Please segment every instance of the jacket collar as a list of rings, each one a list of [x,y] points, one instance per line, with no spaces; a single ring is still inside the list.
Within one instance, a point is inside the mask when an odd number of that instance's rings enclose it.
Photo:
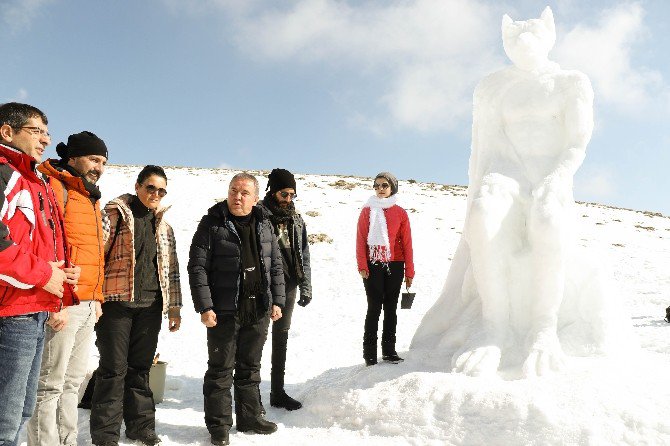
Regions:
[[[224,220],[229,220],[232,215],[228,209],[227,200],[217,203],[208,210],[208,214],[215,216]],[[253,213],[255,218],[259,221],[266,218],[265,214],[261,207],[258,204],[253,206],[251,213]]]
[[[20,174],[29,178],[39,181],[35,168],[36,167],[36,163],[35,159],[16,148],[5,144],[0,144],[0,156],[4,157]]]
[[[59,160],[49,159],[37,166],[37,170],[46,175],[57,179],[71,188],[76,190],[86,196],[94,197],[96,201],[100,198],[100,193],[97,186],[89,182],[67,165],[63,166]]]

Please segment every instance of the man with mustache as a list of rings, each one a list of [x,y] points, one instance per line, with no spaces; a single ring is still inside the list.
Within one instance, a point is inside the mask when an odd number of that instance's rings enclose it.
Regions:
[[[48,177],[63,215],[71,262],[81,268],[77,292],[81,304],[69,308],[69,323],[61,332],[47,329],[40,371],[36,408],[27,426],[28,446],[72,445],[77,443],[78,425],[78,392],[87,371],[89,352],[95,324],[102,313],[101,304],[103,300],[102,287],[104,275],[104,263],[101,214],[99,201],[101,194],[96,184],[103,172],[108,159],[108,151],[104,141],[88,130],[68,136],[67,144],[61,142],[56,146],[60,160],[48,159],[37,168]]]
[[[293,201],[296,197],[296,182],[293,174],[286,169],[274,168],[269,175],[266,195],[259,205],[268,215],[278,240],[282,256],[285,286],[286,300],[281,319],[272,323],[271,390],[270,401],[271,406],[286,409],[290,411],[300,409],[303,405],[285,392],[284,385],[288,335],[291,323],[292,312],[296,302],[297,289],[300,288],[300,298],[297,303],[303,307],[309,304],[312,298],[311,275],[309,247],[305,223],[301,215],[297,212]]]

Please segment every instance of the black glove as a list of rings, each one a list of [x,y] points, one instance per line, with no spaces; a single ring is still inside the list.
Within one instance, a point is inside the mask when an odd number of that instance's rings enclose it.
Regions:
[[[297,304],[303,307],[307,306],[310,302],[311,302],[312,298],[308,296],[302,296],[302,294]]]

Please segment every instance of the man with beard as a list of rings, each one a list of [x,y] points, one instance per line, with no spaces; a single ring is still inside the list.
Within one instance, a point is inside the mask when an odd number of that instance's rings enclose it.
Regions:
[[[85,131],[69,136],[67,144],[59,143],[56,148],[61,160],[48,159],[37,168],[47,176],[64,215],[64,223],[71,263],[82,268],[77,291],[81,304],[69,308],[69,324],[59,332],[47,328],[40,372],[36,407],[27,427],[28,445],[69,445],[77,443],[78,423],[78,391],[87,371],[89,352],[94,326],[101,314],[102,288],[104,273],[104,263],[101,216],[99,200],[101,195],[96,183],[104,171],[108,156],[108,151],[104,141],[91,132]]]
[[[296,212],[293,200],[296,198],[296,182],[293,174],[287,170],[276,168],[271,171],[266,190],[270,189],[259,204],[268,214],[278,240],[283,261],[286,301],[281,318],[272,324],[271,388],[270,401],[272,407],[284,408],[290,411],[300,409],[302,404],[285,393],[284,384],[288,334],[290,328],[292,312],[296,301],[297,288],[301,289],[298,304],[303,307],[309,304],[312,298],[310,256],[305,222],[300,214]]]

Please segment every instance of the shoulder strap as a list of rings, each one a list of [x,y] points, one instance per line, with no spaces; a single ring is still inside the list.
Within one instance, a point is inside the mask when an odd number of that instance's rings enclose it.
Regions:
[[[65,215],[65,207],[67,203],[68,198],[68,194],[67,189],[62,181],[55,177],[47,176],[48,181],[54,191],[54,195],[60,206],[62,211],[63,215]],[[62,201],[57,189],[60,189],[62,196]]]

